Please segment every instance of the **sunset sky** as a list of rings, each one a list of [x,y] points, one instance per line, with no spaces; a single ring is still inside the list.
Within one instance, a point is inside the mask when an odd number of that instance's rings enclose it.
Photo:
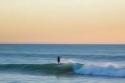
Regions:
[[[65,43],[71,44],[75,43],[76,44],[84,44],[97,43],[95,44],[102,43],[117,43],[119,44],[124,43],[125,45],[125,0],[0,0],[0,43],[50,43],[55,44],[62,43],[67,44]]]

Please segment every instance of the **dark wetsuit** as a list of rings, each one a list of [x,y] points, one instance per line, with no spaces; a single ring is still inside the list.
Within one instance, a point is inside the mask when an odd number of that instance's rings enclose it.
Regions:
[[[58,64],[60,64],[60,57],[58,55],[57,60]]]

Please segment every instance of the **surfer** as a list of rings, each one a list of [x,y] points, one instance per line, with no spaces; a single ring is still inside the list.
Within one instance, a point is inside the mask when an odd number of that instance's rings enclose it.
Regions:
[[[60,60],[60,56],[58,56],[57,59],[58,64],[61,64]]]

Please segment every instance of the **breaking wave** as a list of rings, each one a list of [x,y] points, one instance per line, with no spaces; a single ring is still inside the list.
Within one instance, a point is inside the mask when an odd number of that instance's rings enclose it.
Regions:
[[[75,63],[68,64],[68,63],[57,65],[59,64],[52,63],[54,64],[0,64],[0,72],[4,72],[2,71],[9,72],[19,72],[23,73],[36,74],[41,74],[39,75],[44,74],[64,74],[68,75],[66,74],[77,75],[84,75],[99,76],[105,76],[120,77],[125,77],[125,67],[118,67],[111,65],[106,66],[102,65],[103,66],[97,65],[87,65]]]
[[[120,67],[112,65],[106,65],[108,66],[102,65],[103,66],[97,65],[84,65],[82,66],[78,64],[75,64],[73,67],[74,71],[76,74],[85,75],[101,76],[105,76],[118,77],[125,77],[125,68],[124,67]]]

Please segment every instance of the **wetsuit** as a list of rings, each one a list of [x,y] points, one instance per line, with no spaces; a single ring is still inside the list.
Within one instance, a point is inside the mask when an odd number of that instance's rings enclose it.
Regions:
[[[60,63],[60,57],[58,55],[57,61],[59,65]]]

